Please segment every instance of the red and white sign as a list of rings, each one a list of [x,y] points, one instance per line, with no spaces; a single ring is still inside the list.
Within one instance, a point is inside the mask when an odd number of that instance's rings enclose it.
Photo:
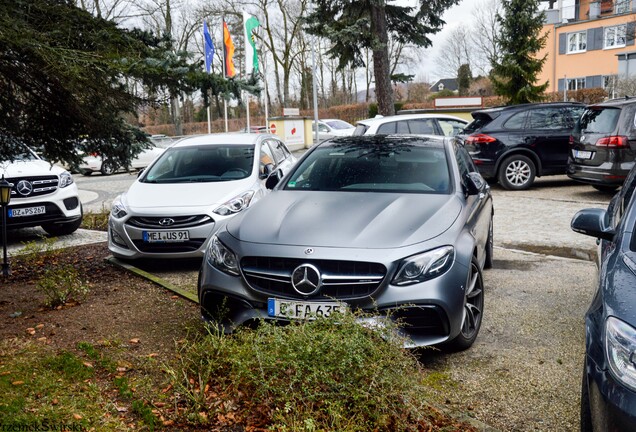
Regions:
[[[276,124],[272,123],[270,126],[270,131],[272,134],[276,134]]]

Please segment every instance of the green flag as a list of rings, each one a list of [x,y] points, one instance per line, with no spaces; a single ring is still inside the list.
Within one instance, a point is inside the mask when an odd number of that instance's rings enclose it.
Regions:
[[[260,24],[257,18],[249,15],[245,12],[243,12],[245,35],[245,55],[246,75],[249,75],[254,72],[258,73],[258,59],[253,32],[254,29],[260,26]]]

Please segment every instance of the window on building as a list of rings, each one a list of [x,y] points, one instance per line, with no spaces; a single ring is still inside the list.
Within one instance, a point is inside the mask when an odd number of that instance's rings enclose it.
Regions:
[[[612,98],[616,97],[616,88],[618,79],[618,75],[607,75],[602,77],[602,85],[603,89],[607,92],[610,97]]]
[[[617,14],[624,13],[629,11],[629,6],[630,0],[616,0],[615,5],[615,13]]]
[[[585,78],[573,78],[567,80],[567,89],[571,91],[572,90],[579,90],[585,88]]]
[[[624,47],[626,44],[626,25],[624,24],[619,26],[607,27],[604,30],[604,48],[609,48]]]
[[[580,31],[582,32],[568,33],[567,37],[568,43],[568,53],[573,53],[582,52],[586,51],[587,47],[587,31]]]

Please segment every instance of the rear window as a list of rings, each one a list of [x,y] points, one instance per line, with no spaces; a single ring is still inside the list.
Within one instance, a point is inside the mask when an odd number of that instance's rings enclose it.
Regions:
[[[608,107],[599,108],[599,107],[586,109],[580,118],[575,129],[576,132],[585,133],[593,133],[606,134],[613,133],[616,128],[621,112],[620,108]]]
[[[355,136],[361,136],[365,134],[369,127],[361,123],[358,123],[352,135]]]
[[[493,118],[485,114],[473,114],[474,120],[471,122],[464,128],[463,133],[470,134],[482,129],[484,127],[491,122],[492,122]]]

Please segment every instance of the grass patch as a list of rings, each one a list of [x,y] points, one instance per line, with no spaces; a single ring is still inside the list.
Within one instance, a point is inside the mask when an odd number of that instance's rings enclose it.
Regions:
[[[107,231],[108,225],[108,219],[110,211],[105,208],[103,208],[98,212],[89,211],[84,213],[82,221],[80,228],[91,230],[102,231]]]
[[[190,423],[205,422],[213,418],[223,425],[241,424],[246,427],[266,424],[274,431],[321,431],[328,430],[351,431],[437,430],[430,425],[441,422],[424,399],[425,390],[421,367],[411,353],[401,348],[402,341],[393,337],[393,328],[369,329],[358,324],[354,314],[333,318],[279,326],[262,323],[256,330],[242,329],[231,337],[214,330],[199,340],[185,342],[180,353],[178,365],[167,369],[177,392],[181,395],[185,416]],[[467,424],[465,430],[472,430]]]
[[[135,424],[135,430],[154,430],[158,420],[143,398],[159,398],[163,396],[160,391],[147,384],[144,377],[132,384],[133,378],[113,374],[112,369],[101,366],[115,365],[116,361],[91,344],[84,342],[78,344],[79,353],[66,351],[54,352],[48,347],[30,342],[23,342],[13,339],[0,342],[0,425],[11,428],[29,427],[34,430],[130,430],[130,424]],[[158,366],[154,372],[160,372]]]

